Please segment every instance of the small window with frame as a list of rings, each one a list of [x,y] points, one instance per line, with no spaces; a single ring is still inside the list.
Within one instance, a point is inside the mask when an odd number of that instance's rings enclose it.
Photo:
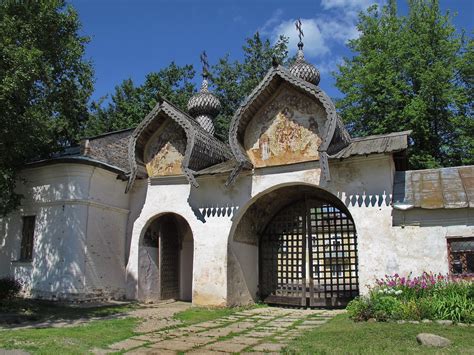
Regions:
[[[20,257],[19,261],[28,262],[32,261],[33,257],[34,238],[35,222],[36,216],[32,215],[33,216],[22,216],[22,235],[21,244]]]
[[[450,274],[454,276],[470,277],[474,277],[474,237],[467,237],[463,238],[448,238],[448,253]]]

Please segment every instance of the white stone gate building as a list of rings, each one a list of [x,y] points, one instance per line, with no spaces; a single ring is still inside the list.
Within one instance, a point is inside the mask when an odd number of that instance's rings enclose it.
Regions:
[[[189,112],[183,112],[163,98],[137,128],[85,139],[79,147],[52,159],[31,163],[22,171],[26,182],[17,186],[25,198],[18,211],[2,219],[0,225],[0,275],[21,278],[30,296],[51,299],[123,298],[150,301],[173,298],[192,301],[196,305],[228,306],[252,303],[260,298],[269,303],[318,306],[343,305],[385,274],[431,271],[440,273],[469,274],[473,272],[474,228],[474,166],[414,171],[406,171],[406,154],[410,131],[360,138],[350,137],[337,114],[333,102],[319,87],[319,72],[305,61],[301,45],[296,63],[289,68],[274,66],[233,116],[227,144],[213,137],[213,121],[221,104],[208,90],[206,76],[200,92],[189,101]]]

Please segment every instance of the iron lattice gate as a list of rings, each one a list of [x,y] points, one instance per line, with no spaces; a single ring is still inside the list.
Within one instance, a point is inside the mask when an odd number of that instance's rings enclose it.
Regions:
[[[259,292],[265,302],[273,304],[311,306],[342,306],[358,295],[357,242],[356,232],[352,219],[343,212],[329,203],[317,200],[304,200],[281,209],[267,226],[260,241],[260,276]]]

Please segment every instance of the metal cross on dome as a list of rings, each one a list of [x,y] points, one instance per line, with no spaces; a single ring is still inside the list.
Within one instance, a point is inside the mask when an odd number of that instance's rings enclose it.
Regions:
[[[209,65],[207,56],[206,51],[203,51],[200,57],[201,63],[202,63],[203,71],[202,75],[205,77],[207,77],[209,72]]]
[[[298,19],[295,23],[296,28],[298,32],[299,40],[298,46],[301,50],[303,46],[302,38],[304,37],[304,34],[302,28],[302,23],[300,19]]]

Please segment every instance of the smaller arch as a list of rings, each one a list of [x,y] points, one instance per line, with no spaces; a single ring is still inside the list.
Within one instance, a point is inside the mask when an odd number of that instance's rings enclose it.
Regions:
[[[192,231],[186,219],[175,213],[168,212],[156,215],[148,220],[141,232],[139,241],[138,274],[138,298],[143,301],[156,301],[168,299],[191,301],[192,297],[194,246]]]

